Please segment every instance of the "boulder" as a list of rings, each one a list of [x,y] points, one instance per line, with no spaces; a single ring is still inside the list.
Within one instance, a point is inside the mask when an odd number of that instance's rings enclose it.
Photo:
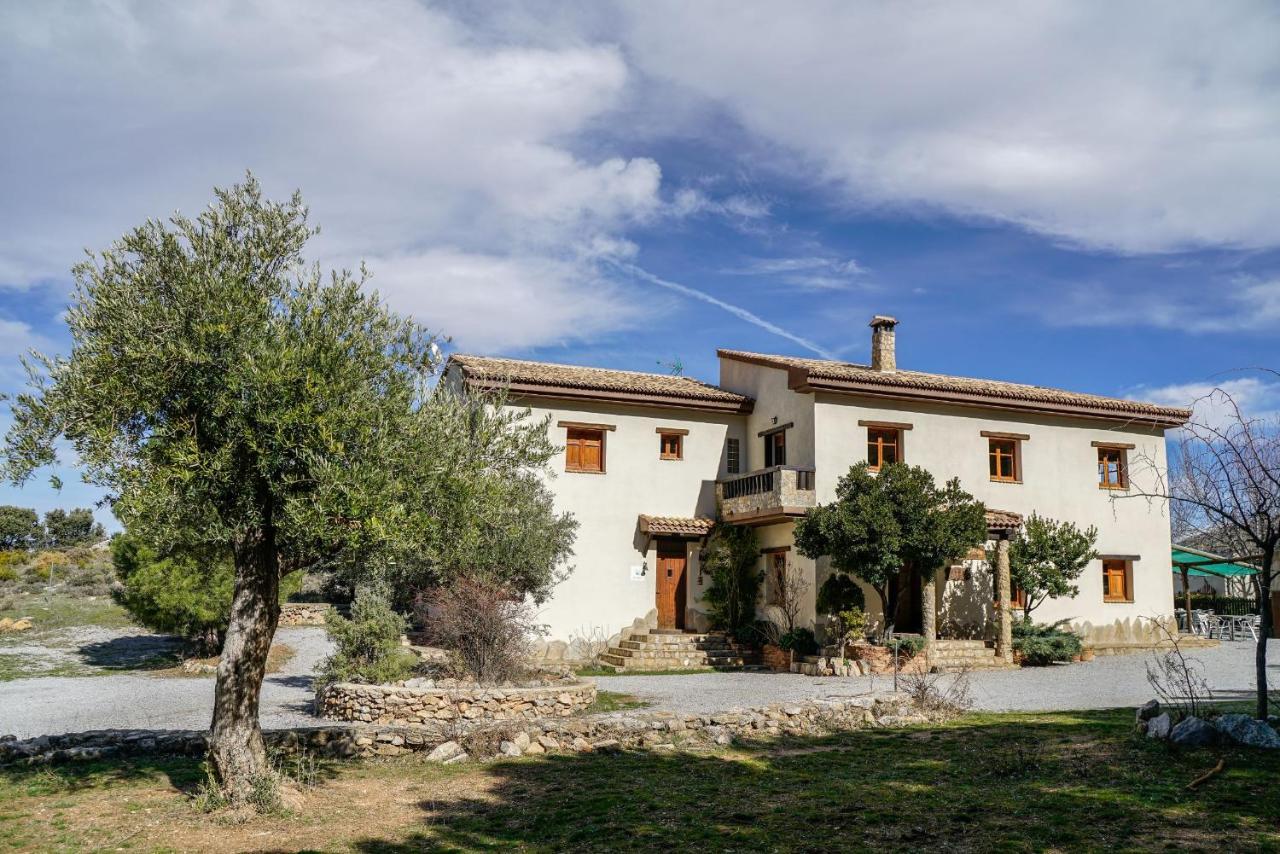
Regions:
[[[1223,736],[1214,726],[1199,718],[1192,716],[1181,720],[1171,731],[1169,737],[1172,742],[1181,746],[1194,747],[1212,746],[1221,742]]]
[[[505,740],[501,742],[499,750],[501,754],[513,757],[518,757],[522,755],[522,749],[517,745],[511,741]]]
[[[464,753],[462,747],[455,741],[450,740],[443,743],[434,748],[426,757],[427,761],[442,762],[448,762],[460,754]]]
[[[1280,734],[1265,722],[1244,714],[1226,714],[1215,720],[1214,724],[1219,731],[1233,742],[1240,745],[1268,749],[1280,749]]]
[[[1136,716],[1136,721],[1149,721],[1162,713],[1160,704],[1157,700],[1153,699],[1145,703],[1137,709]]]
[[[1146,722],[1147,726],[1146,734],[1149,738],[1160,739],[1165,739],[1169,737],[1172,729],[1172,722],[1170,716],[1166,713],[1162,713]]]

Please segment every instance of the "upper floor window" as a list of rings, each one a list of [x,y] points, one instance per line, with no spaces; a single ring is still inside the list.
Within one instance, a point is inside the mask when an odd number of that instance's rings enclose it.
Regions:
[[[1098,484],[1101,489],[1124,489],[1128,488],[1127,465],[1127,451],[1131,446],[1098,443],[1094,443],[1097,450],[1098,468]]]
[[[1131,559],[1117,558],[1104,558],[1102,562],[1103,576],[1103,596],[1104,602],[1133,602],[1133,586],[1132,563]]]
[[[726,441],[726,471],[730,474],[736,474],[741,471],[740,452],[740,441],[736,438],[728,438]]]
[[[683,456],[683,439],[688,431],[674,429],[658,428],[660,443],[660,459],[667,460],[681,460]]]
[[[980,435],[988,439],[989,479],[996,482],[1019,483],[1022,479],[1021,442],[1030,438],[1027,434],[1005,433],[986,431],[981,431]]]
[[[614,427],[607,425],[597,425],[560,422],[560,426],[566,427],[565,471],[570,472],[601,473],[605,472],[605,433]]]
[[[868,467],[874,471],[880,471],[882,466],[901,461],[901,430],[895,428],[881,427],[869,427],[867,437],[867,455]]]
[[[780,429],[764,436],[764,464],[766,468],[785,465],[787,457],[786,450],[786,429]]]
[[[859,420],[857,425],[867,428],[867,453],[866,458],[869,471],[880,471],[885,465],[904,461],[903,440],[905,431],[912,429],[913,424],[905,423]]]

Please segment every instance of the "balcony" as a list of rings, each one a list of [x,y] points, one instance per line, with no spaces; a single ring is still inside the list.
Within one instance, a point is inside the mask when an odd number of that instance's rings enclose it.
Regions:
[[[816,503],[813,469],[790,466],[776,466],[747,473],[727,476],[716,483],[716,493],[724,521],[756,525],[767,524],[801,516]]]

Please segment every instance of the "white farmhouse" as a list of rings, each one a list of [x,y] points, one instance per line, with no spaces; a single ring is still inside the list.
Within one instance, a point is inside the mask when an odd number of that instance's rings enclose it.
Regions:
[[[551,629],[550,655],[559,656],[574,639],[648,625],[664,629],[706,630],[702,599],[708,581],[699,570],[699,552],[716,515],[726,522],[756,526],[762,548],[765,606],[780,573],[799,572],[809,583],[802,621],[815,626],[813,593],[830,573],[825,561],[803,558],[793,547],[793,524],[809,507],[834,500],[837,480],[854,465],[878,466],[897,460],[925,467],[940,481],[954,477],[987,506],[993,541],[998,541],[1032,512],[1097,528],[1100,559],[1080,578],[1077,598],[1047,601],[1036,612],[1037,621],[1068,619],[1099,649],[1151,642],[1149,618],[1168,619],[1174,607],[1167,507],[1126,495],[1131,479],[1163,476],[1166,430],[1187,421],[1189,410],[1028,385],[898,370],[893,317],[872,319],[871,365],[720,350],[720,380],[717,386],[684,377],[463,355],[452,356],[445,370],[448,381],[474,388],[508,387],[512,402],[548,419],[552,442],[563,449],[549,483],[559,509],[571,511],[581,523],[570,576],[559,585],[539,618]],[[993,574],[980,550],[960,565],[939,572],[933,584],[941,637],[991,637],[995,632]],[[904,572],[897,629],[920,628],[921,584]],[[868,590],[868,610],[878,609],[878,599]]]

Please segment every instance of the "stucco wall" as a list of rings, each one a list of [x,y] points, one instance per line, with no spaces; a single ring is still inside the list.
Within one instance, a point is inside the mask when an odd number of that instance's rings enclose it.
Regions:
[[[1027,515],[1031,512],[1099,529],[1097,548],[1101,554],[1140,555],[1134,563],[1134,601],[1130,603],[1103,603],[1101,564],[1096,560],[1079,579],[1080,595],[1072,600],[1048,600],[1033,613],[1037,623],[1068,619],[1096,630],[1126,633],[1138,618],[1170,614],[1173,594],[1168,513],[1164,504],[1131,497],[1097,487],[1097,453],[1092,441],[1131,443],[1138,446],[1129,452],[1131,479],[1138,485],[1154,476],[1149,468],[1135,463],[1145,454],[1162,470],[1165,465],[1164,435],[1159,429],[974,408],[916,404],[909,407],[888,402],[832,395],[817,395],[814,403],[816,488],[819,504],[834,500],[837,478],[866,457],[866,428],[858,425],[860,419],[911,423],[914,428],[904,433],[903,454],[906,462],[928,468],[939,480],[958,476],[963,487],[991,507]],[[1022,442],[1022,483],[1002,483],[989,480],[987,439],[979,434],[982,430],[1028,434],[1030,439]]]
[[[749,364],[729,359],[720,359],[720,387],[753,398],[756,402],[753,412],[745,418],[743,448],[743,472],[764,468],[764,441],[757,433],[790,423],[795,426],[787,430],[787,464],[793,466],[812,467],[814,463],[814,439],[813,396],[798,394],[787,387],[787,373],[782,370]]]
[[[569,577],[557,586],[550,601],[543,605],[538,619],[551,629],[547,639],[569,641],[596,628],[609,637],[655,609],[656,544],[639,533],[636,520],[640,514],[715,517],[715,479],[724,468],[725,439],[731,428],[740,438],[742,416],[686,410],[529,399],[535,419],[550,416],[547,435],[562,450],[552,461],[548,485],[555,495],[555,509],[572,513],[580,524]],[[556,426],[559,421],[611,424],[617,428],[605,433],[605,474],[564,472],[565,428]],[[682,460],[660,460],[658,427],[686,428]],[[698,542],[688,542],[687,604],[696,611],[706,582],[698,576]],[[631,578],[631,566],[645,566],[644,575],[636,581]]]

